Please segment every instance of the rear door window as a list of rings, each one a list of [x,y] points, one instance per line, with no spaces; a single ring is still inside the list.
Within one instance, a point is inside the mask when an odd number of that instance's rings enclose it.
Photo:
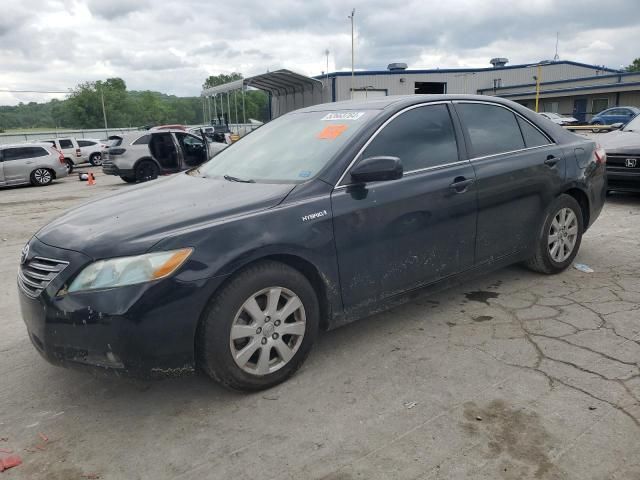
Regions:
[[[546,145],[553,143],[535,127],[527,121],[517,115],[517,120],[521,130],[527,148],[528,148]]]
[[[78,143],[79,147],[87,147],[96,145],[96,142],[91,141],[87,140],[78,140]]]
[[[9,148],[4,150],[3,157],[4,161],[12,161],[25,159],[37,157],[42,156],[46,156],[47,152],[41,147],[20,147],[16,148]]]
[[[525,144],[515,114],[508,109],[497,105],[466,103],[458,103],[456,107],[471,143],[470,148],[473,157],[481,157],[519,150],[525,148]]]
[[[404,171],[408,172],[441,165],[458,161],[458,150],[453,126],[447,106],[442,104],[414,108],[401,114],[384,127],[363,152],[363,158],[378,156],[392,156],[400,158]]]
[[[73,148],[73,144],[71,140],[67,140],[63,139],[64,140],[59,140],[60,147],[63,149],[72,148]]]

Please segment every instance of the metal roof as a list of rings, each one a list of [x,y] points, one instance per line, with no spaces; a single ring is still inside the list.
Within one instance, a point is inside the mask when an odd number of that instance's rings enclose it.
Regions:
[[[409,69],[403,70],[362,70],[353,72],[355,76],[378,75],[395,75],[449,73],[486,72],[530,68],[538,65],[535,62],[530,64],[523,64],[509,65],[501,67],[455,68],[417,69],[413,70]],[[605,72],[618,73],[623,73],[622,71],[602,66],[588,64],[566,60],[552,61],[547,63],[539,62],[542,66],[557,65],[568,65],[584,67]],[[341,71],[337,72],[333,72],[316,76],[313,78],[324,78],[327,76],[331,77],[348,76],[352,75],[352,71]]]
[[[221,93],[226,93],[235,90],[252,87],[278,95],[289,93],[301,92],[308,89],[322,88],[322,82],[316,79],[285,69],[279,70],[249,77],[202,90],[201,96],[214,96]]]

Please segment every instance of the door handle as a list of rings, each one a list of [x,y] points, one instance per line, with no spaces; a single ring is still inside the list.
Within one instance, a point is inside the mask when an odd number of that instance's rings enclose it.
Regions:
[[[450,184],[450,188],[457,193],[464,193],[470,185],[474,183],[475,179],[468,179],[464,177],[460,176],[455,178],[453,182]]]
[[[554,167],[557,163],[559,160],[560,159],[552,155],[548,155],[545,161],[544,162],[547,166],[552,167]]]

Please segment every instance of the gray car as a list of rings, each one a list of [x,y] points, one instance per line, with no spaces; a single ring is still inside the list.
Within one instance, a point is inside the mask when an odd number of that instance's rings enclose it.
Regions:
[[[174,173],[201,165],[227,146],[223,144],[206,142],[200,137],[178,129],[137,132],[122,136],[122,140],[114,142],[107,152],[103,152],[103,173],[120,176],[124,181],[131,183],[152,180],[159,176]]]
[[[52,181],[68,175],[67,166],[64,155],[49,143],[33,143],[28,144],[0,145],[0,186],[28,184],[39,186],[49,185]]]

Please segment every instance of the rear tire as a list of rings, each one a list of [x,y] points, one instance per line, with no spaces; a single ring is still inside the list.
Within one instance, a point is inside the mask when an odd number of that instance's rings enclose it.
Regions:
[[[263,261],[248,267],[237,274],[213,297],[205,310],[197,333],[196,342],[198,365],[207,375],[225,387],[236,390],[255,391],[272,387],[286,380],[297,371],[308,355],[317,336],[319,321],[319,307],[316,293],[307,278],[298,271],[282,263],[273,261]]]
[[[135,175],[136,181],[140,182],[144,182],[156,179],[158,177],[159,171],[158,167],[153,161],[147,160],[143,160],[136,166]]]
[[[90,164],[94,166],[98,166],[102,165],[102,157],[100,153],[92,153],[89,159]]]
[[[67,172],[68,176],[69,175],[73,172],[74,166],[74,165],[73,161],[67,158],[66,157],[65,161]]]
[[[574,198],[566,194],[562,194],[552,202],[548,209],[544,224],[537,243],[535,255],[525,263],[528,268],[537,272],[548,274],[556,274],[565,270],[574,261],[579,249],[584,228],[582,211],[580,206]]]
[[[53,180],[53,173],[51,170],[44,168],[38,168],[31,173],[30,180],[33,186],[45,186],[51,184]]]
[[[136,182],[136,178],[134,177],[124,176],[119,177],[124,181],[128,183],[134,183]]]
[[[598,125],[602,125],[603,124],[599,122],[595,122],[591,125],[593,125],[597,127],[592,128],[592,132],[595,133],[599,133],[601,129],[596,126]]]

